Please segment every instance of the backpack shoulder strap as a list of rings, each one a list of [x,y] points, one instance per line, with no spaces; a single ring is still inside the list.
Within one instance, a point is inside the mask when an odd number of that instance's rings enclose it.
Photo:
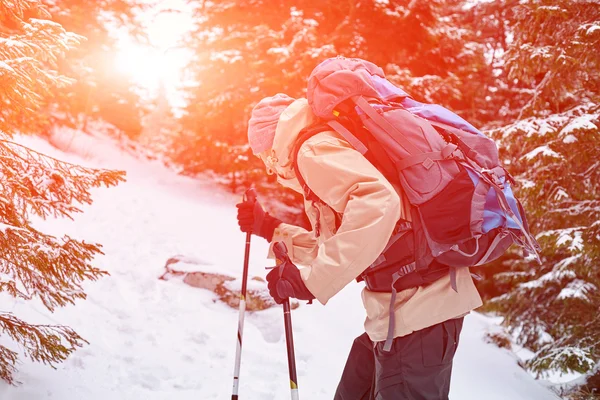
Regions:
[[[355,149],[363,155],[368,151],[367,146],[344,126],[343,124],[336,120],[332,120],[322,123],[320,122],[308,127],[302,132],[300,134],[295,144],[293,151],[293,164],[295,173],[297,178],[309,200],[325,203],[312,192],[303,178],[298,168],[297,157],[301,147],[307,140],[319,133],[331,130],[332,129],[343,137]]]
[[[368,151],[368,148],[353,134],[344,126],[338,121],[334,120],[331,120],[326,123],[330,127],[336,132],[340,134],[345,139],[358,151],[363,155]]]
[[[302,146],[306,141],[319,133],[328,131],[332,128],[322,123],[318,123],[309,127],[308,127],[302,132],[300,134],[294,146],[292,153],[294,171],[304,193],[306,198],[313,203],[319,203],[327,206],[327,204],[314,193],[307,184],[302,175],[299,169],[298,163],[297,161],[299,152]],[[334,212],[336,224],[336,229],[338,229],[341,224],[341,217],[339,213],[334,210],[331,210]],[[317,220],[316,232],[318,237],[320,234],[320,225]]]
[[[313,202],[324,203],[307,185],[299,169],[298,162],[298,155],[302,146],[306,141],[319,133],[324,132],[329,130],[328,126],[319,123],[314,125],[313,125],[306,128],[300,133],[292,151],[293,162],[292,162],[295,174],[307,199]]]

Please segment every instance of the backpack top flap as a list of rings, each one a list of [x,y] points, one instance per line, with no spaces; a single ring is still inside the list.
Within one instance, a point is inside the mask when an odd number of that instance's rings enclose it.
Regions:
[[[375,98],[383,100],[389,100],[393,98],[408,97],[405,92],[388,82],[382,69],[371,62],[352,58],[337,57],[325,60],[314,69],[308,80],[307,99],[315,115],[328,121],[334,118],[333,110],[341,103],[354,96],[362,96],[366,98]]]

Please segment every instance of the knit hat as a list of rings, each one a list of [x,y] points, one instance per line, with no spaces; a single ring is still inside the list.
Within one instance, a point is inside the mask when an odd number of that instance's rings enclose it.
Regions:
[[[284,94],[280,93],[273,96],[262,99],[253,109],[248,125],[248,140],[251,148],[254,154],[258,154],[264,151],[271,149],[273,144],[277,125],[279,118],[286,108],[296,100]]]

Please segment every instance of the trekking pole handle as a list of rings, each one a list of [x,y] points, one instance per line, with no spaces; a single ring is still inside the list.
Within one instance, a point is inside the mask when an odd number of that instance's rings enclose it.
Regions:
[[[289,258],[288,251],[287,247],[284,242],[276,242],[273,246],[273,252],[277,260],[279,265],[283,265],[284,267],[287,262],[291,262]],[[283,272],[283,266],[280,270],[280,277],[282,276]]]
[[[250,187],[244,194],[243,200],[245,201],[249,201],[253,203],[255,203],[257,200],[257,195],[256,190],[254,187]]]

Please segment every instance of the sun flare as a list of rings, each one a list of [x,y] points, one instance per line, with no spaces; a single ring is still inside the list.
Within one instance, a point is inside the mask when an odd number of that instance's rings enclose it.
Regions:
[[[161,9],[151,14],[143,16],[149,44],[140,43],[125,32],[118,37],[118,43],[119,49],[115,57],[114,66],[117,72],[127,75],[142,89],[152,93],[156,91],[160,85],[164,85],[168,92],[172,92],[170,97],[176,97],[174,93],[181,86],[183,79],[183,70],[191,58],[191,53],[188,49],[181,47],[181,39],[192,29],[192,15],[188,4],[182,0],[166,0],[161,3]]]
[[[129,76],[139,85],[144,89],[153,90],[158,87],[161,81],[165,84],[176,83],[180,78],[181,71],[185,65],[185,61],[167,51],[162,51],[150,46],[125,41],[121,43],[121,49],[117,54],[115,60],[115,67],[118,72]]]

